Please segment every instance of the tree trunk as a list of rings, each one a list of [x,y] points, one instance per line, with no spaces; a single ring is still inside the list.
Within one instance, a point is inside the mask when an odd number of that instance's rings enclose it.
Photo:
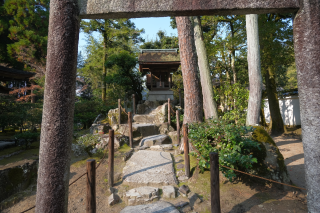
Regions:
[[[277,96],[277,92],[276,88],[275,77],[274,68],[270,66],[266,71],[265,79],[266,81],[266,87],[270,113],[271,117],[270,122],[271,125],[269,127],[271,131],[271,134],[277,135],[282,134],[285,132],[285,126],[284,126],[280,110],[278,97]]]
[[[301,122],[302,122],[302,138],[304,149],[305,168],[307,189],[308,191],[307,195],[308,209],[309,213],[314,213],[319,212],[320,206],[320,169],[319,165],[320,159],[320,100],[320,86],[319,82],[320,76],[320,62],[319,58],[320,52],[320,0],[302,0],[300,3],[300,9],[295,18],[293,30],[294,34],[295,58],[296,58],[298,85],[299,90]]]
[[[209,68],[209,64],[208,60],[202,31],[201,26],[201,21],[199,16],[194,16],[194,34],[195,44],[197,52],[198,57],[198,64],[200,72],[200,77],[202,88],[203,100],[203,104],[205,119],[213,118],[214,119],[218,119],[217,105],[214,99],[213,87]]]
[[[266,123],[264,110],[263,106],[261,106],[260,113],[261,121],[261,125],[267,127],[267,123]]]
[[[106,74],[107,74],[105,65],[106,61],[106,43],[105,34],[104,37],[104,41],[103,56],[103,74],[102,89],[102,100],[105,104],[106,100],[106,91],[107,87],[106,78]]]
[[[50,9],[48,43],[44,99],[43,114],[41,134],[40,155],[37,186],[36,209],[36,213],[53,212],[67,212],[68,202],[68,191],[70,164],[70,156],[73,131],[73,123],[76,81],[77,58],[80,21],[78,3],[76,0],[68,0],[64,1],[56,0],[50,0]]]
[[[194,45],[194,37],[193,28],[189,17],[176,17],[177,28],[178,32],[181,63],[182,72],[184,88],[184,119],[183,123],[203,122],[203,109],[201,96],[200,85],[199,79],[197,75],[197,65],[195,52]]]
[[[259,124],[259,115],[261,107],[262,87],[262,77],[261,73],[260,54],[259,42],[258,25],[258,14],[251,14],[246,16],[247,43],[248,52],[247,53],[248,66],[249,80],[249,89],[250,87],[249,95],[248,108],[246,122],[247,126]]]

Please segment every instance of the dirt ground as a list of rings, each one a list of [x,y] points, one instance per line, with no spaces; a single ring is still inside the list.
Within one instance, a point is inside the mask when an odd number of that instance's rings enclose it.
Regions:
[[[222,213],[230,212],[231,213],[257,212],[262,213],[275,213],[284,212],[307,213],[306,197],[305,193],[295,189],[285,191],[277,184],[268,184],[261,182],[257,182],[250,179],[231,183],[220,175],[220,193],[221,209]],[[290,136],[280,136],[274,138],[281,152],[284,156],[288,168],[289,174],[294,183],[298,186],[304,187],[304,179],[303,166],[303,151],[300,139],[293,138]],[[190,164],[194,175],[188,182],[178,184],[180,185],[184,184],[188,185],[192,192],[199,194],[203,201],[200,205],[193,206],[195,212],[210,212],[210,175],[208,170],[201,175],[194,165]],[[96,171],[96,183],[97,187],[96,192],[97,212],[119,212],[125,207],[125,203],[121,202],[112,207],[108,207],[108,194],[109,196],[107,181],[107,163],[105,160]],[[69,201],[68,212],[73,213],[85,213],[86,193],[86,177],[79,180],[69,188]],[[18,213],[34,205],[36,197],[36,186],[31,186],[14,205],[2,211],[4,213]],[[125,163],[122,159],[123,153],[118,151],[115,155],[115,187],[119,194],[134,187],[122,184],[121,179],[121,173]],[[71,166],[70,181],[74,180],[86,171],[85,160],[76,163]],[[188,199],[181,196],[177,197],[179,198],[166,200],[174,204],[180,201],[188,201]],[[27,212],[34,212],[34,209]]]

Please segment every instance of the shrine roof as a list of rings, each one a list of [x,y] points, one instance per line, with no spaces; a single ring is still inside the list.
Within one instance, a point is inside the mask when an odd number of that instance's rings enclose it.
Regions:
[[[0,80],[6,81],[4,80],[19,79],[27,79],[34,76],[35,74],[35,73],[19,70],[2,66],[0,66]]]
[[[140,50],[139,59],[138,57],[139,64],[150,63],[169,63],[171,62],[176,63],[180,63],[180,55],[178,51],[178,49],[142,49]]]

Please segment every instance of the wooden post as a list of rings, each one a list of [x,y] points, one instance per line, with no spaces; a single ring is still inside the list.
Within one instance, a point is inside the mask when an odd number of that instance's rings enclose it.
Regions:
[[[184,150],[185,166],[185,173],[188,178],[190,177],[190,166],[189,151],[188,134],[188,124],[184,124],[183,127],[184,135],[183,133],[184,137]]]
[[[171,126],[171,113],[170,102],[170,98],[168,98],[168,125]]]
[[[109,153],[108,160],[109,160],[108,164],[109,172],[108,181],[109,187],[113,187],[114,183],[114,130],[110,129],[109,132],[109,145],[108,143]]]
[[[132,146],[133,142],[132,127],[132,119],[131,112],[128,112],[128,119],[129,133],[129,143],[131,148],[133,148],[133,144]]]
[[[118,99],[118,111],[119,109],[118,118],[118,123],[120,126],[121,122],[121,99]]]
[[[96,173],[96,169],[95,164],[96,166],[96,161],[93,159],[89,159],[91,160],[87,160],[87,197],[86,212],[89,213],[95,213],[96,211]]]
[[[135,98],[135,94],[132,95],[133,105],[133,115],[137,114],[136,113],[136,109]]]
[[[179,99],[180,107],[183,108],[182,103],[181,89],[179,89]]]
[[[177,125],[176,123],[177,129],[177,134],[178,144],[180,144],[180,125],[179,114],[179,110],[176,110],[176,119]]]
[[[218,157],[218,153],[214,153],[212,152],[208,155],[210,155],[210,172],[211,180],[210,178],[211,188],[211,213],[221,213],[220,203],[220,199],[219,180],[219,166],[218,162],[219,158]]]

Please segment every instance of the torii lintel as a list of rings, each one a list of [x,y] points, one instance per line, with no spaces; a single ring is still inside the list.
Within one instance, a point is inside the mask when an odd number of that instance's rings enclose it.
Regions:
[[[212,15],[249,14],[276,13],[284,13],[297,12],[300,7],[299,0],[222,0],[148,0],[78,0],[80,8],[80,17],[84,19],[86,18],[90,19],[103,18],[126,18],[149,17],[178,16]]]

